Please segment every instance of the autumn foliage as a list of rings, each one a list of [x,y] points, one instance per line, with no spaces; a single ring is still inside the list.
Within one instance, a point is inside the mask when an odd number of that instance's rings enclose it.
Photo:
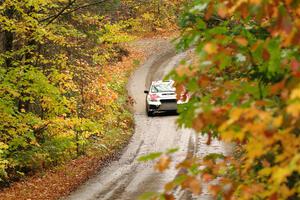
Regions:
[[[0,185],[6,185],[26,175],[60,164],[96,149],[105,152],[112,150],[110,144],[116,144],[121,138],[120,134],[132,128],[132,119],[127,105],[131,102],[126,93],[125,87],[127,78],[138,62],[126,64],[126,67],[114,64],[125,58],[129,52],[123,44],[132,40],[137,36],[164,26],[175,20],[168,17],[170,13],[174,13],[176,7],[174,3],[155,1],[146,6],[139,1],[91,0],[5,0],[0,2],[0,117]],[[140,12],[134,12],[139,8]]]
[[[299,51],[300,43],[300,3],[296,0],[283,0],[273,1],[255,0],[245,1],[217,0],[219,1],[201,0],[190,3],[181,17],[182,37],[178,45],[179,50],[193,47],[198,60],[192,65],[183,62],[171,75],[177,82],[177,89],[185,87],[189,92],[191,96],[190,102],[180,108],[181,112],[178,122],[182,126],[190,127],[202,134],[208,135],[208,144],[212,137],[232,143],[236,149],[230,156],[216,155],[209,155],[202,159],[191,158],[178,165],[179,169],[185,169],[186,173],[169,184],[173,188],[167,187],[165,194],[169,195],[174,187],[179,186],[183,189],[189,189],[197,195],[197,188],[202,188],[195,183],[209,184],[210,190],[216,199],[282,199],[295,200],[300,198],[300,136],[299,132],[300,118],[300,55]]]

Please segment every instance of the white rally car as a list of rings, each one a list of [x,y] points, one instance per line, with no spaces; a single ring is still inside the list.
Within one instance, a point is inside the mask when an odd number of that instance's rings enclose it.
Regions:
[[[143,92],[147,94],[146,99],[146,111],[148,116],[153,116],[155,113],[163,111],[177,111],[177,106],[178,104],[187,103],[187,98],[185,101],[177,100],[176,95],[176,90],[174,86],[174,81],[171,80],[167,81],[154,81],[152,82],[149,90],[146,90]]]

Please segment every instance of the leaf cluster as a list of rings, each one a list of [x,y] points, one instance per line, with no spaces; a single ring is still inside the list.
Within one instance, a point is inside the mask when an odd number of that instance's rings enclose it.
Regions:
[[[212,137],[225,141],[234,143],[240,153],[235,155],[227,156],[216,162],[213,157],[196,162],[198,174],[194,176],[201,182],[209,182],[214,179],[219,179],[218,184],[211,185],[211,191],[216,197],[226,199],[300,199],[300,179],[294,178],[300,175],[300,162],[299,105],[299,62],[300,58],[299,49],[299,1],[238,1],[224,0],[217,1],[201,0],[192,2],[186,7],[186,11],[181,17],[182,35],[177,49],[183,50],[189,48],[194,48],[193,65],[184,62],[169,75],[176,80],[178,91],[184,87],[190,94],[191,100],[180,108],[181,113],[178,121],[181,126],[191,127],[202,134],[207,134],[210,142]]]
[[[124,48],[124,43],[133,40],[138,32],[142,32],[140,14],[130,15],[126,12],[132,12],[136,1],[121,2],[108,0],[89,1],[79,0],[26,0],[22,1],[14,0],[5,0],[0,2],[0,36],[1,40],[0,51],[0,172],[1,184],[6,184],[27,174],[59,164],[88,152],[96,148],[107,151],[119,142],[122,132],[132,128],[132,119],[127,107],[128,99],[125,90],[126,80],[135,66],[128,62],[125,66],[115,65],[130,53]],[[121,9],[127,6],[127,11]]]

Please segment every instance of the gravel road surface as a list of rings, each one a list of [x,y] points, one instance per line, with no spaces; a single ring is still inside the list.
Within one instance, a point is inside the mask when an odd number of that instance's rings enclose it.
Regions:
[[[174,156],[174,161],[178,163],[185,158],[189,152],[195,153],[201,157],[211,152],[227,152],[227,146],[217,141],[213,141],[212,146],[206,146],[206,137],[198,136],[188,129],[178,129],[175,123],[176,119],[176,115],[164,115],[153,117],[147,117],[145,110],[145,95],[143,91],[148,88],[151,81],[161,79],[181,61],[186,55],[186,53],[176,53],[170,42],[166,39],[146,39],[133,43],[134,47],[139,48],[149,47],[146,53],[151,55],[136,71],[132,76],[128,84],[128,88],[129,94],[135,99],[134,110],[134,116],[136,125],[134,134],[131,141],[121,154],[119,159],[112,162],[68,197],[67,200],[137,200],[138,196],[147,191],[160,191],[163,186],[163,184],[173,179],[178,172],[172,167],[163,173],[156,172],[153,168],[154,162],[140,163],[136,158],[154,152],[164,151],[171,148],[179,147],[181,149]],[[191,194],[179,193],[177,199],[185,200],[188,199],[195,199]],[[209,195],[205,192],[202,196],[196,199],[210,199]]]

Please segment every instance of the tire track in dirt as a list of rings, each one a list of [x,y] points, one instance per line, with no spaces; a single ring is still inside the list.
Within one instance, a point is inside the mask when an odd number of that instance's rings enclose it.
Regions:
[[[182,53],[176,54],[175,50],[168,40],[160,39],[145,39],[134,44],[138,48],[144,48],[149,45],[148,51],[152,51],[153,55],[142,65],[138,68],[131,78],[128,85],[128,90],[130,95],[135,101],[134,109],[135,127],[135,132],[130,142],[121,154],[119,159],[111,163],[103,169],[94,177],[88,181],[66,199],[71,200],[94,200],[98,199],[105,200],[133,200],[138,198],[138,196],[148,191],[161,191],[164,184],[172,180],[178,173],[174,166],[162,173],[155,172],[153,168],[154,162],[150,162],[142,163],[137,161],[138,157],[154,152],[160,152],[172,148],[178,147],[181,149],[173,155],[174,164],[184,160],[189,153],[203,156],[221,148],[223,144],[220,144],[211,148],[207,146],[208,152],[202,142],[205,138],[201,136],[195,135],[193,131],[188,129],[178,129],[175,123],[177,116],[163,115],[148,118],[145,112],[145,96],[143,91],[149,87],[151,81],[161,79],[185,57],[187,53]],[[177,195],[179,200],[186,200],[194,198],[190,194],[179,191]]]
[[[148,118],[145,112],[145,96],[143,92],[148,87],[152,80],[156,80],[161,79],[184,58],[185,53],[180,54],[176,54],[175,50],[168,40],[146,40],[137,45],[153,45],[153,41],[156,45],[156,49],[153,55],[134,73],[129,82],[128,87],[128,91],[135,101],[134,110],[135,126],[135,132],[130,143],[121,155],[119,160],[113,162],[105,168],[97,175],[82,186],[67,198],[71,200],[86,200],[90,199],[113,200],[131,200],[136,199],[141,194],[147,191],[156,191],[163,187],[163,184],[173,179],[176,174],[176,169],[171,169],[162,174],[154,171],[153,168],[154,162],[141,163],[137,161],[138,157],[154,152],[161,151],[180,146],[181,150],[174,155],[174,161],[177,162],[184,159],[187,153],[189,139],[192,134],[192,130],[182,129],[178,130],[175,121],[177,116],[163,116]]]

